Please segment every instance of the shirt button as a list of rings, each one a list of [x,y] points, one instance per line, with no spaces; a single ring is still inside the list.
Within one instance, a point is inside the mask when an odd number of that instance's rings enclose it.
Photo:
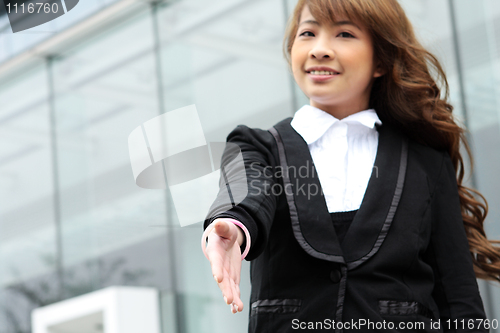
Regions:
[[[341,279],[341,274],[340,270],[336,269],[333,269],[330,274],[330,279],[333,281],[331,282],[338,283]]]

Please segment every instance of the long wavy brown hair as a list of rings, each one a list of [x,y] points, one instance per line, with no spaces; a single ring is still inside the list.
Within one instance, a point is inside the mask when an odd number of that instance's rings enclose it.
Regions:
[[[299,0],[288,23],[284,41],[284,53],[290,67],[290,56],[303,7],[307,4],[312,15],[322,24],[330,24],[347,18],[366,27],[372,37],[375,59],[387,73],[374,81],[370,97],[370,107],[376,110],[382,122],[394,125],[410,137],[420,143],[438,149],[444,149],[448,151],[455,168],[464,227],[468,238],[470,251],[473,258],[474,268],[477,278],[500,281],[500,249],[496,246],[500,241],[489,241],[486,237],[483,225],[488,209],[486,199],[477,191],[462,185],[464,174],[464,161],[460,151],[461,143],[465,149],[472,168],[472,157],[466,138],[464,129],[457,125],[452,114],[453,106],[448,103],[449,92],[446,76],[437,58],[423,47],[416,38],[411,24],[397,0]]]

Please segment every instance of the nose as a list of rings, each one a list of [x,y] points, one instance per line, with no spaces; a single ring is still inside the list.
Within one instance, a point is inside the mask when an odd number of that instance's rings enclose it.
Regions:
[[[324,35],[316,39],[316,42],[310,51],[309,57],[316,59],[331,58],[335,57],[334,56],[334,51],[328,40],[328,38]]]

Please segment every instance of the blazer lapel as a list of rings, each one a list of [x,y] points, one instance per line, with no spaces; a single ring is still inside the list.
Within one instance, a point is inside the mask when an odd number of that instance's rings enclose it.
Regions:
[[[299,134],[290,126],[291,118],[287,118],[279,123],[269,130],[277,140],[280,162],[283,171],[283,181],[291,218],[292,226],[295,238],[304,250],[313,257],[339,263],[345,263],[343,253],[332,223],[316,170],[311,157],[307,144]]]
[[[343,243],[345,258],[349,269],[355,268],[373,256],[379,249],[386,237],[399,203],[403,188],[407,165],[408,143],[406,139],[390,127],[383,124],[377,127],[379,134],[379,141],[376,158],[370,179],[360,207],[345,236]]]
[[[291,118],[287,118],[274,126],[269,130],[274,137],[277,143],[281,167],[283,171],[283,177],[284,189],[290,211],[291,220],[294,236],[304,250],[313,257],[339,263],[347,263],[349,269],[353,269],[367,260],[377,252],[384,240],[397,207],[402,190],[406,168],[407,142],[390,127],[384,125],[377,127],[379,134],[379,143],[375,163],[362,204],[355,217],[345,237],[341,248],[330,217],[315,167],[306,142],[290,125]]]

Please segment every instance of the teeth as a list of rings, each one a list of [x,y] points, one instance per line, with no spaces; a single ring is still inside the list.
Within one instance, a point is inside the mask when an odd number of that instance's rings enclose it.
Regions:
[[[333,75],[337,74],[336,72],[326,71],[310,71],[310,74],[317,75]]]

